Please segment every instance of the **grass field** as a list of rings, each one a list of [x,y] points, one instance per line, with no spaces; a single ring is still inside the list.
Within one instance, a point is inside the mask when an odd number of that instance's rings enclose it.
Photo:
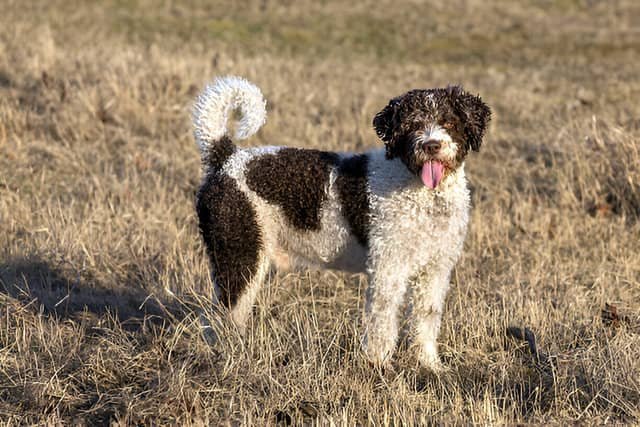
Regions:
[[[429,422],[495,424],[536,423],[640,423],[640,5],[636,0],[428,1],[324,1],[150,2],[7,1],[0,15],[0,419],[9,424],[292,424],[399,425]],[[412,88],[460,83],[492,105],[494,117],[481,152],[467,159],[474,208],[464,253],[453,275],[440,340],[446,372],[437,376],[420,370],[410,351],[399,351],[390,370],[372,370],[358,347],[365,277],[332,272],[274,274],[259,299],[246,337],[229,330],[219,350],[210,348],[201,337],[198,316],[210,293],[207,262],[195,219],[194,198],[200,178],[200,159],[191,133],[190,108],[194,96],[211,77],[224,74],[242,75],[258,84],[268,100],[268,123],[248,144],[276,144],[355,151],[379,145],[370,120],[389,98]],[[526,327],[528,341],[516,337]]]

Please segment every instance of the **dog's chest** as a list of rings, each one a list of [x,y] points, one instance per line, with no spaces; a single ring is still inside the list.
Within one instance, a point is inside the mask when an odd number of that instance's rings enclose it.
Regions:
[[[438,191],[416,186],[410,186],[390,192],[373,192],[371,196],[372,218],[372,250],[384,257],[392,258],[417,267],[428,264],[433,261],[441,262],[447,259],[455,262],[462,248],[469,217],[469,194],[464,176],[462,175],[447,183],[447,186]]]

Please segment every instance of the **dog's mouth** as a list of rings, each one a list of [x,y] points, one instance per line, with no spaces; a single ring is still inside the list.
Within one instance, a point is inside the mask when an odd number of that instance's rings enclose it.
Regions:
[[[437,160],[429,160],[424,163],[421,170],[420,176],[422,181],[425,186],[431,189],[435,189],[439,185],[443,178],[445,173],[445,165],[441,162]]]

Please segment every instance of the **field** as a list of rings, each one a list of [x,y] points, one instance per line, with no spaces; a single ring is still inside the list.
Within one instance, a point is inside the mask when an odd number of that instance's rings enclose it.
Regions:
[[[290,1],[88,2],[4,1],[0,18],[0,420],[8,424],[134,425],[139,424],[376,424],[640,423],[640,5],[636,0],[426,1]],[[359,150],[379,146],[370,119],[390,98],[409,89],[459,83],[483,97],[495,113],[481,152],[468,157],[466,170],[472,186],[473,211],[464,253],[453,274],[440,340],[446,372],[436,375],[419,369],[411,350],[400,350],[388,370],[372,370],[358,346],[366,277],[335,272],[274,273],[260,297],[247,335],[228,330],[219,348],[210,348],[200,334],[199,312],[209,313],[210,278],[195,216],[194,198],[200,179],[200,159],[191,132],[190,109],[195,95],[213,75],[244,75],[262,89],[268,101],[268,124],[246,144],[277,144],[337,150]]]

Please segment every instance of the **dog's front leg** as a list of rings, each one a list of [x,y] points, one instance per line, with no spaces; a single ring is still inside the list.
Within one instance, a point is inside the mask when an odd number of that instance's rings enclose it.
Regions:
[[[396,345],[399,326],[399,313],[407,287],[408,275],[400,271],[392,269],[376,270],[370,275],[369,286],[366,293],[364,328],[362,346],[370,361],[378,365],[384,364],[391,355]]]
[[[411,295],[411,311],[410,315],[416,344],[418,348],[418,356],[422,365],[436,371],[443,369],[438,353],[437,340],[439,333],[446,294],[449,288],[450,276],[450,269],[433,267],[420,273],[412,284]]]

